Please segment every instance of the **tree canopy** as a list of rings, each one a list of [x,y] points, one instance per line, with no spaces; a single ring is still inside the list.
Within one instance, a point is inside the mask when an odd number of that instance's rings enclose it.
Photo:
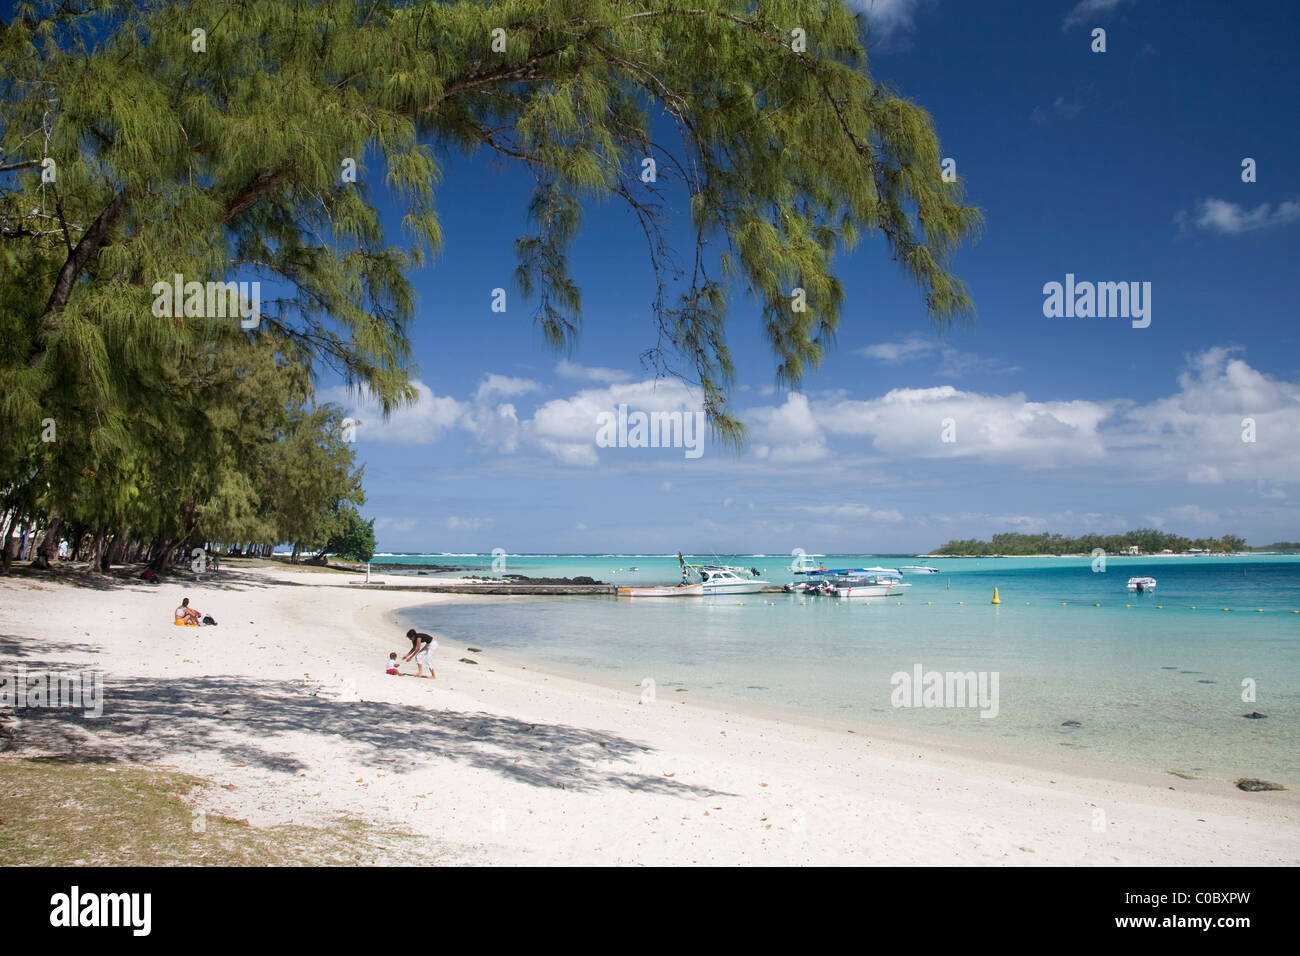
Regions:
[[[121,532],[127,523],[164,536],[325,535],[310,516],[358,491],[337,487],[293,516],[273,504],[296,492],[245,466],[290,427],[304,450],[337,426],[314,411],[316,377],[329,369],[391,409],[414,399],[408,330],[416,309],[410,274],[437,254],[443,239],[435,207],[440,149],[488,150],[524,165],[535,181],[528,232],[516,240],[517,278],[549,343],[570,346],[581,327],[581,294],[566,255],[590,198],[625,201],[645,233],[659,335],[644,354],[654,369],[698,383],[715,434],[738,444],[744,431],[727,404],[734,369],[725,334],[730,299],[740,293],[755,303],[781,382],[793,386],[821,360],[837,329],[844,299],[833,258],[865,237],[880,235],[940,325],[970,314],[971,302],[948,266],[950,253],[980,224],[959,183],[941,176],[939,144],[928,113],[869,76],[861,23],[840,0],[690,0],[566,0],[439,3],[390,0],[61,0],[20,7],[0,33],[0,490],[9,515]],[[157,288],[175,276],[203,283],[258,281],[267,287],[253,325],[174,301],[159,309]],[[676,250],[668,241],[662,190],[673,181],[688,191],[694,249]],[[382,188],[404,210],[402,242],[389,241],[366,176],[345,174],[373,160],[384,169]],[[645,181],[647,158],[660,173]]]
[[[1239,552],[1246,549],[1245,539],[1232,535],[1225,535],[1221,538],[1204,538],[1192,539],[1154,529],[1139,529],[1119,534],[1104,535],[1088,534],[1077,537],[1067,537],[1060,534],[1031,534],[1008,532],[994,535],[990,541],[971,539],[951,541],[930,553],[949,556],[1071,554],[1090,554],[1099,549],[1109,554],[1119,554],[1135,546],[1144,554],[1157,554],[1164,550],[1179,553],[1194,549],[1217,552]]]

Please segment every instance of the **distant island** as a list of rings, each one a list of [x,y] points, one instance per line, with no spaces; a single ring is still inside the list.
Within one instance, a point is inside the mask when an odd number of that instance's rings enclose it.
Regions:
[[[993,535],[991,542],[976,539],[954,540],[929,553],[937,556],[1036,555],[1091,554],[1099,548],[1107,554],[1122,555],[1143,555],[1167,553],[1233,553],[1248,550],[1244,538],[1231,535],[1215,538],[1192,539],[1151,529],[1140,529],[1120,534],[1105,535],[1089,534],[1074,538],[1056,534],[1029,534],[1009,532]],[[1273,545],[1268,550],[1290,550],[1292,545]]]

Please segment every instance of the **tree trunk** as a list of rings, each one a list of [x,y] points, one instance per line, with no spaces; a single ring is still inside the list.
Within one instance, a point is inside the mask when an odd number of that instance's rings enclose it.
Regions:
[[[45,535],[38,548],[31,566],[38,569],[46,570],[50,568],[51,559],[57,556],[61,515],[57,511],[51,515],[50,522],[46,530]]]
[[[17,535],[12,535],[5,543],[3,554],[4,567],[7,573],[12,563],[19,555],[27,534],[27,526],[25,522],[19,521],[16,526]]]
[[[87,570],[94,570],[100,566],[106,549],[106,531],[101,529],[96,532],[91,541],[86,553]]]
[[[8,521],[3,542],[0,542],[0,573],[7,574],[9,573],[18,548],[18,544],[21,539],[21,531],[23,526],[20,517],[15,513]],[[14,531],[20,531],[19,537],[12,536]]]
[[[106,552],[102,569],[106,572],[110,570],[112,565],[125,563],[126,554],[130,541],[128,528],[114,536]]]
[[[153,547],[153,555],[148,567],[157,574],[165,572],[176,547],[177,539],[160,535],[155,541]]]

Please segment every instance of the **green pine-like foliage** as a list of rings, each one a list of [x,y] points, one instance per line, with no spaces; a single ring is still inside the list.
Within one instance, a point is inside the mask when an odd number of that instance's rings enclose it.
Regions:
[[[0,497],[6,527],[63,524],[104,544],[131,539],[160,554],[181,541],[288,541],[318,549],[336,531],[344,503],[363,499],[336,411],[316,407],[313,382],[329,368],[391,410],[413,400],[408,329],[414,315],[413,270],[430,265],[444,242],[435,207],[441,149],[462,149],[525,165],[536,182],[515,277],[549,343],[567,348],[581,329],[582,297],[566,255],[589,201],[625,202],[645,234],[659,337],[644,354],[653,369],[698,383],[716,436],[738,446],[744,430],[727,405],[734,370],[724,331],[736,298],[757,310],[782,383],[793,386],[820,362],[838,329],[844,298],[834,256],[875,235],[919,287],[927,311],[939,325],[969,316],[973,306],[947,261],[981,221],[957,183],[942,180],[938,141],[927,113],[870,77],[863,47],[864,24],[839,0],[508,0],[452,3],[391,0],[63,0],[20,6],[0,32]],[[260,280],[265,288],[258,327],[154,308],[154,284],[178,274],[201,281]],[[685,189],[695,249],[675,250],[667,240],[665,188]],[[404,209],[400,242],[384,234],[374,199],[381,188]],[[641,180],[644,159],[657,161],[659,180]],[[329,466],[307,478],[319,455]],[[340,173],[354,161],[355,182]]]

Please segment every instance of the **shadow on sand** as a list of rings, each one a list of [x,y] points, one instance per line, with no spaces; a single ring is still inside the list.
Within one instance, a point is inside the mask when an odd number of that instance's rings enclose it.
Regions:
[[[27,708],[17,714],[23,721],[9,751],[35,759],[94,763],[155,762],[177,752],[213,752],[232,762],[292,775],[309,769],[292,751],[276,749],[275,736],[289,733],[344,740],[358,763],[394,774],[424,767],[431,754],[492,771],[525,784],[585,791],[607,788],[683,796],[723,796],[724,792],[677,782],[660,776],[629,772],[628,763],[651,748],[612,734],[564,724],[532,724],[506,717],[385,702],[353,702],[330,699],[317,686],[301,682],[267,681],[233,677],[173,679],[143,678],[110,679],[105,685],[102,717],[89,718],[80,710]]]
[[[171,567],[155,582],[144,581],[140,576],[146,565],[116,566],[109,573],[87,569],[84,564],[63,563],[48,570],[35,569],[28,566],[15,566],[5,578],[13,582],[58,584],[99,591],[151,590],[164,583],[200,587],[206,590],[236,590],[250,588],[289,587],[325,584],[342,584],[360,580],[361,575],[326,571],[313,571],[300,566],[284,566],[304,578],[299,581],[292,575],[270,579],[236,566],[223,567],[220,571],[209,571],[197,574],[184,568]]]
[[[83,643],[41,640],[37,641],[14,634],[0,634],[0,669],[10,658],[21,659],[17,662],[28,668],[67,668],[71,665],[67,661],[57,663],[29,660],[37,653],[48,653],[52,652],[95,655],[101,651],[99,645]]]

